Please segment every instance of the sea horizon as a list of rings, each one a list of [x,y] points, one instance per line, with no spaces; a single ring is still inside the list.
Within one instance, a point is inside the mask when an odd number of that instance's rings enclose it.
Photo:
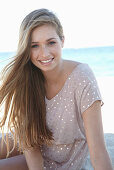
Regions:
[[[87,63],[92,69],[95,74],[95,76],[100,77],[114,76],[114,46],[107,46],[103,47],[97,47],[79,48],[63,48],[62,53],[62,58],[64,59],[76,61],[84,63]],[[0,72],[4,66],[11,61],[14,55],[15,57],[16,52],[9,52],[5,51],[7,52],[0,52]]]
[[[64,59],[78,61],[83,63],[87,63],[92,69],[96,76],[101,93],[101,94],[104,104],[102,108],[102,115],[104,131],[106,133],[113,133],[114,135],[114,114],[113,99],[113,95],[112,95],[114,84],[114,46],[110,46],[106,47],[81,48],[75,49],[77,48],[64,48],[63,51],[63,56],[62,56]],[[9,62],[10,58],[14,56],[15,54],[15,52],[0,52],[0,70]]]

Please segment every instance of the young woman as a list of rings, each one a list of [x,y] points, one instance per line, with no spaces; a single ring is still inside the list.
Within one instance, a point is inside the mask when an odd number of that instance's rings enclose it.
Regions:
[[[89,170],[93,168],[96,170],[112,170],[112,166],[105,145],[103,133],[101,114],[101,105],[103,104],[97,83],[93,73],[87,64],[71,61],[64,60],[61,58],[62,54],[62,49],[64,45],[64,36],[62,27],[60,22],[56,16],[53,13],[46,9],[40,9],[32,12],[26,16],[21,25],[18,48],[15,58],[10,65],[8,65],[4,71],[4,80],[2,85],[0,88],[0,103],[5,102],[5,107],[4,116],[0,123],[0,126],[3,127],[8,117],[8,126],[11,132],[11,135],[6,136],[7,142],[7,146],[3,142],[2,152],[0,152],[0,169],[5,170],[12,170],[16,169],[27,170],[41,170],[45,169],[60,170],[76,170],[85,169]],[[89,149],[92,166],[90,168],[87,162],[88,149]],[[4,159],[7,153],[9,153],[9,158]],[[12,152],[8,152],[13,148],[14,148]]]

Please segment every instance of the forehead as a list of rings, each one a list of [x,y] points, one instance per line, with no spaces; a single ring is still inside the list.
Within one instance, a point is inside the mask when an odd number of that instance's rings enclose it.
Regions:
[[[48,24],[36,27],[32,32],[31,37],[32,42],[33,41],[37,41],[44,40],[51,38],[58,38],[57,31],[56,33],[56,28],[54,26],[50,25],[46,25]]]

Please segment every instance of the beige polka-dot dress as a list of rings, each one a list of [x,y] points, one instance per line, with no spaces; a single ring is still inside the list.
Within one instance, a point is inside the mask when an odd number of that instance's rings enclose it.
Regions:
[[[52,146],[48,147],[44,145],[41,148],[42,155],[44,160],[44,169],[49,170],[76,170],[85,169],[81,167],[83,167],[87,157],[88,152],[88,148],[84,129],[82,115],[84,111],[88,108],[97,100],[102,100],[101,97],[97,83],[94,75],[92,71],[88,65],[86,64],[81,63],[76,67],[68,77],[63,87],[59,93],[49,101],[46,97],[45,99],[46,103],[46,108],[47,112],[46,117],[47,124],[49,128],[53,133],[54,141]]]

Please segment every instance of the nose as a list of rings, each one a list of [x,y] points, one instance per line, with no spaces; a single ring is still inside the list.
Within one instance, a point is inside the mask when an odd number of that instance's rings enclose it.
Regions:
[[[47,47],[46,46],[42,46],[40,47],[39,56],[44,58],[48,56],[49,56],[49,51]]]

